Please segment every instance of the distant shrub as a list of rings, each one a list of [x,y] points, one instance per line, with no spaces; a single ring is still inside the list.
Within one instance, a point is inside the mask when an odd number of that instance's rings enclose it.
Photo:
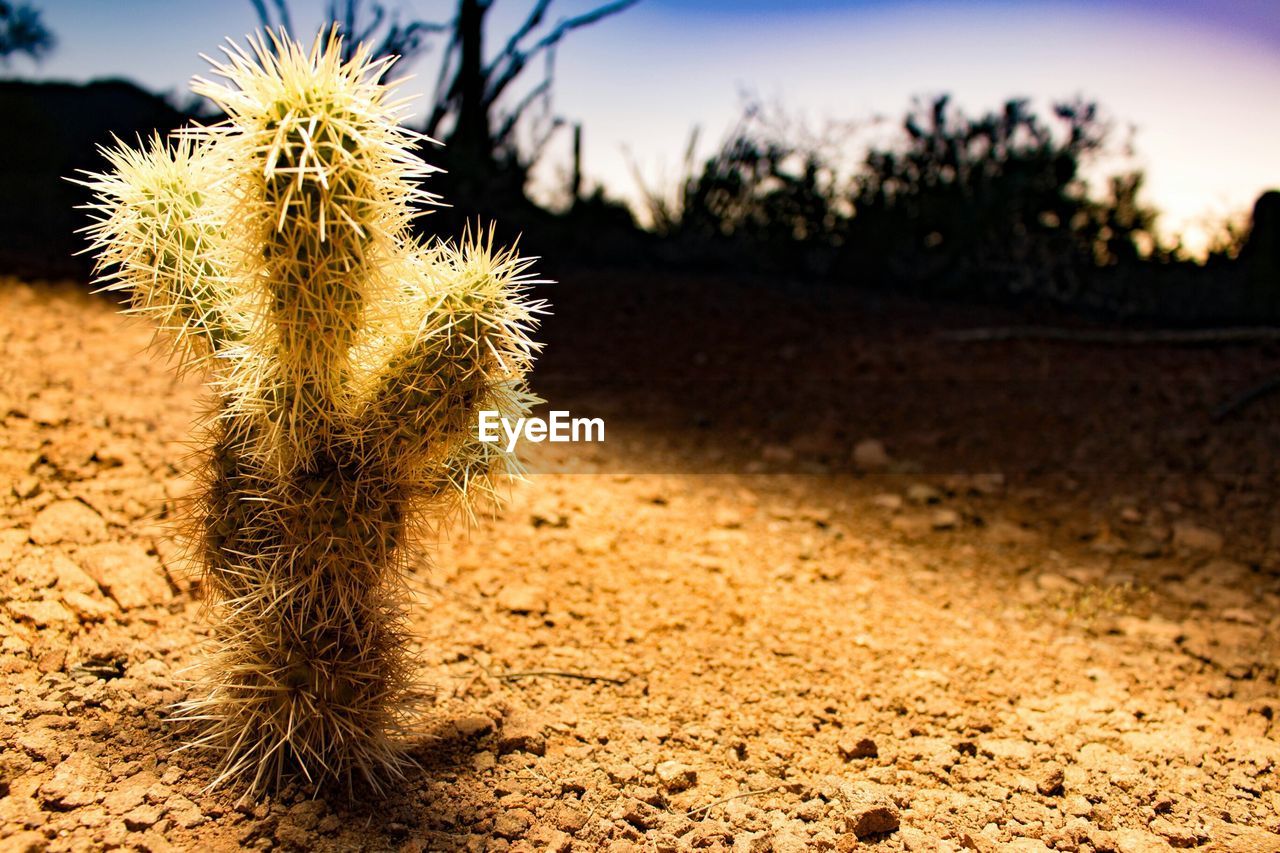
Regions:
[[[1044,119],[1024,100],[1010,100],[999,110],[969,119],[943,95],[907,113],[899,140],[870,147],[855,169],[840,169],[835,162],[855,145],[846,133],[837,146],[800,142],[751,107],[715,154],[694,170],[689,162],[673,203],[650,194],[650,218],[679,261],[817,276],[853,283],[964,297],[1026,297],[1126,311],[1135,310],[1135,288],[1147,288],[1151,277],[1131,275],[1131,269],[1175,260],[1175,249],[1161,245],[1154,231],[1156,212],[1141,201],[1143,176],[1138,170],[1098,176],[1099,167],[1117,152],[1097,105],[1083,101],[1058,103]]]
[[[854,217],[850,220],[844,259],[900,283],[935,292],[1033,294],[1071,301],[1086,297],[1092,270],[1134,263],[1158,249],[1153,230],[1156,213],[1139,202],[1142,174],[1134,172],[1110,177],[1105,195],[1094,195],[1081,170],[1106,147],[1107,131],[1094,104],[1081,102],[1056,104],[1051,122],[1040,119],[1023,100],[1011,100],[1000,110],[972,120],[952,110],[945,95],[910,113],[903,124],[907,139],[901,149],[872,149],[852,185]]]
[[[650,216],[659,233],[675,242],[685,257],[723,265],[797,268],[807,272],[827,272],[834,247],[839,245],[847,225],[847,202],[843,200],[838,171],[814,148],[789,140],[761,116],[758,108],[751,105],[717,151],[696,174],[688,162],[673,205],[649,193]]]

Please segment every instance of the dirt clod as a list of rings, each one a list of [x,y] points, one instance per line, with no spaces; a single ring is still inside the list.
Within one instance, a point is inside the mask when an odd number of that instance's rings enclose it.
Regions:
[[[30,527],[30,540],[42,546],[60,543],[85,544],[99,542],[107,536],[106,523],[96,511],[78,500],[57,500],[40,510]]]

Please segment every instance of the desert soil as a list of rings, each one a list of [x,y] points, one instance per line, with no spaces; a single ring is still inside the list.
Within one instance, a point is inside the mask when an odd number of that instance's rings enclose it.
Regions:
[[[295,788],[249,803],[232,790],[206,791],[211,769],[201,755],[176,751],[185,732],[165,719],[205,633],[198,593],[167,532],[167,515],[190,488],[188,432],[203,403],[199,377],[173,378],[162,357],[144,352],[150,334],[77,286],[0,281],[0,671],[0,847],[9,850],[844,850],[1280,850],[1280,525],[1275,524],[1277,403],[1271,399],[1214,426],[1205,412],[1278,360],[1275,348],[1135,351],[1025,343],[963,348],[924,335],[916,307],[812,307],[784,289],[742,289],[729,295],[755,311],[721,312],[695,281],[643,287],[623,280],[608,312],[570,287],[536,386],[579,414],[606,414],[605,444],[535,449],[535,473],[498,515],[434,548],[411,577],[422,680],[432,693],[413,751],[423,768],[388,795],[310,797]],[[677,312],[685,325],[664,325],[675,297],[705,301]]]

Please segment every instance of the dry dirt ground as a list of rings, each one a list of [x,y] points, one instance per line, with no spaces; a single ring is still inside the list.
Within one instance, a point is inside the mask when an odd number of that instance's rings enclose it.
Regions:
[[[200,401],[198,381],[172,379],[162,359],[142,353],[150,334],[71,286],[33,285],[0,281],[0,573],[0,847],[7,850],[188,849],[384,850],[1062,850],[1280,850],[1280,688],[1276,687],[1280,608],[1273,472],[1250,471],[1246,451],[1265,429],[1247,420],[1225,441],[1195,431],[1172,462],[1119,427],[1116,441],[1072,443],[1067,456],[1102,460],[1065,479],[1023,462],[995,465],[1029,445],[1063,443],[1035,432],[970,448],[943,419],[878,423],[890,460],[865,444],[853,465],[854,428],[837,419],[819,442],[772,443],[753,428],[734,434],[717,405],[709,416],[675,412],[662,432],[613,393],[606,444],[536,453],[539,470],[499,516],[440,546],[413,579],[422,679],[436,691],[417,745],[422,771],[390,796],[311,800],[294,789],[257,803],[238,802],[234,791],[205,792],[209,766],[178,747],[183,732],[164,720],[203,632],[197,596],[167,536],[164,517],[188,487],[185,438]],[[912,349],[871,327],[847,371],[917,370]],[[1185,390],[1225,369],[1217,353],[1165,354],[1151,363]],[[841,369],[836,347],[805,335],[799,317],[796,348],[776,350],[787,365],[814,355],[810,373]],[[552,347],[546,381],[578,382]],[[1116,444],[1148,475],[1125,474],[1105,453]],[[600,320],[621,329],[649,309],[633,305]],[[983,357],[1045,363],[1032,345]],[[1227,454],[1221,470],[1186,462],[1202,451]],[[744,453],[745,463],[725,463],[725,446]],[[1096,353],[1093,370],[1120,357]]]

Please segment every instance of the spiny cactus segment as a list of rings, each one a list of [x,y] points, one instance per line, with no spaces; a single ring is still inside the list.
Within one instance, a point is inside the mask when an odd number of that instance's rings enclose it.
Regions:
[[[364,780],[377,787],[405,772],[405,733],[414,718],[413,666],[406,649],[404,572],[407,545],[456,513],[491,497],[520,464],[500,446],[478,441],[475,422],[481,409],[521,418],[535,401],[524,383],[538,346],[529,339],[544,304],[529,298],[529,261],[494,245],[492,230],[467,237],[460,245],[417,241],[411,223],[433,197],[418,185],[433,169],[414,154],[421,137],[402,126],[406,106],[383,80],[392,60],[371,58],[363,48],[344,63],[336,36],[320,37],[309,50],[281,35],[225,47],[210,79],[196,78],[192,88],[226,112],[222,123],[186,128],[169,141],[154,137],[140,152],[122,146],[105,152],[113,171],[87,178],[95,196],[90,234],[103,289],[127,293],[131,312],[149,317],[174,348],[180,368],[206,368],[219,402],[203,436],[203,478],[190,529],[212,610],[213,632],[198,695],[182,705],[179,717],[201,726],[192,745],[216,750],[221,765],[213,783],[242,782],[257,792],[298,776],[315,786]]]

